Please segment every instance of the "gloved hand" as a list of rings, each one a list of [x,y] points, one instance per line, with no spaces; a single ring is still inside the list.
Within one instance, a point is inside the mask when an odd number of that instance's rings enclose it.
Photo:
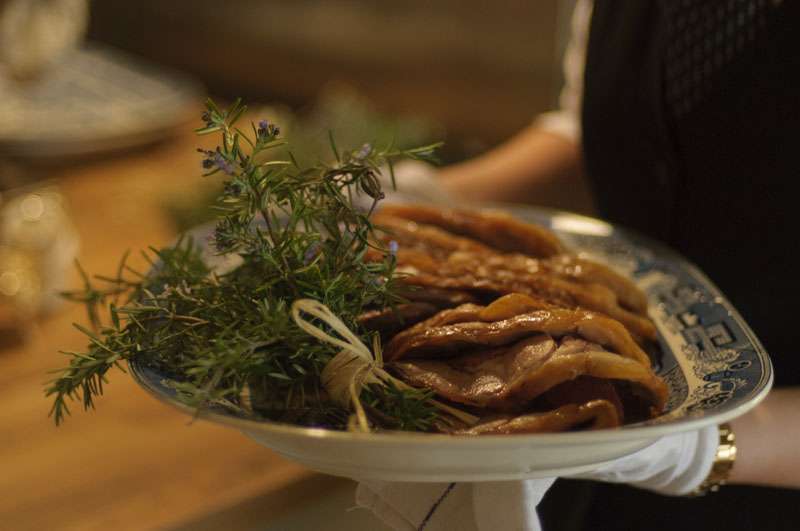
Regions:
[[[520,481],[473,483],[397,483],[366,481],[360,483],[356,492],[357,505],[371,510],[393,529],[407,531],[424,529],[428,531],[464,530],[469,531],[492,531],[500,529],[528,530],[535,531],[540,529],[536,508],[556,478],[546,478]],[[714,426],[703,429],[664,437],[647,448],[575,477],[617,483],[625,483],[666,495],[684,495],[696,488],[709,474],[718,444],[718,428]]]
[[[437,174],[437,168],[421,161],[409,160],[403,160],[395,165],[394,169],[396,190],[393,186],[391,175],[387,168],[382,168],[379,178],[381,182],[381,187],[388,197],[399,196],[399,199],[405,198],[409,200],[420,200],[438,202],[446,202],[452,198],[442,186]]]

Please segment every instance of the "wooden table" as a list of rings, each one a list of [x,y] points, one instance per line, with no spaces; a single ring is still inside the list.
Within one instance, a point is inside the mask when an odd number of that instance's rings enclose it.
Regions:
[[[234,430],[199,421],[195,423],[146,394],[125,373],[111,372],[105,396],[99,400],[96,412],[83,413],[77,403],[66,423],[57,429],[47,415],[51,402],[43,396],[43,383],[51,377],[45,371],[63,366],[65,359],[58,351],[84,348],[86,339],[70,325],[73,321],[86,322],[82,307],[66,305],[36,324],[29,340],[22,346],[0,351],[0,530],[189,529],[253,529],[255,525],[308,495],[331,486],[335,480],[315,474],[282,459]],[[167,196],[194,192],[201,181],[197,140],[188,130],[176,139],[137,153],[50,172],[66,197],[81,240],[80,262],[92,273],[112,273],[122,252],[168,243],[176,235],[162,207]]]

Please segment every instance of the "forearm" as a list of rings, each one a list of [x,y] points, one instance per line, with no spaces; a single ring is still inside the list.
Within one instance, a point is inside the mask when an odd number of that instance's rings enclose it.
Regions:
[[[583,178],[580,147],[573,141],[565,137],[545,131],[532,125],[519,133],[509,141],[481,156],[462,163],[449,166],[440,171],[443,185],[454,195],[477,201],[503,201],[526,202],[586,212],[591,212],[591,199]]]
[[[774,390],[764,401],[752,411],[731,423],[736,438],[737,450],[737,458],[731,473],[731,483],[773,486],[777,487],[800,488],[800,388],[787,388]]]

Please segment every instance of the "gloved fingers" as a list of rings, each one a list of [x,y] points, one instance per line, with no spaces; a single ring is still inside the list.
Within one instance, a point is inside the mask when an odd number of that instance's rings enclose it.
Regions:
[[[451,197],[441,184],[435,167],[421,161],[405,160],[394,165],[394,183],[396,190],[393,186],[390,170],[382,167],[380,177],[382,190],[389,195],[395,192],[402,196],[433,201],[444,201]]]
[[[615,483],[623,483],[669,495],[682,495],[691,491],[706,478],[712,466],[718,442],[718,427],[713,426],[702,429],[663,437],[651,445],[630,455],[575,477]]]

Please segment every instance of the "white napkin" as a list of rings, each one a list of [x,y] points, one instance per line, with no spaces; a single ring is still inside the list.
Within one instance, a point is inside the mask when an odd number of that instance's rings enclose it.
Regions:
[[[361,481],[356,492],[356,502],[358,506],[369,509],[393,529],[404,531],[422,530],[429,531],[492,531],[503,530],[536,531],[542,529],[535,510],[556,478],[503,482],[463,483],[396,483],[373,481]],[[707,476],[712,466],[718,442],[718,428],[713,426],[699,430],[665,437],[644,449],[576,477],[616,483],[625,483],[667,495],[683,495],[697,487]]]
[[[456,530],[461,531],[540,530],[536,507],[556,478],[545,479],[510,482],[455,483],[393,483],[370,481],[360,482],[356,492],[356,502],[358,506],[369,509],[393,529],[405,531],[423,530],[428,531]]]

